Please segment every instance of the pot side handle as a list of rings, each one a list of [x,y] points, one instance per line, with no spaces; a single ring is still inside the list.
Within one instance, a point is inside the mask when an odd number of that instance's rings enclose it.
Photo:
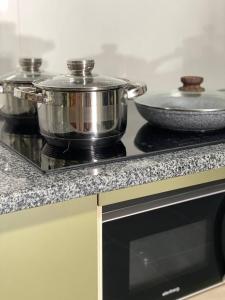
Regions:
[[[18,88],[14,88],[14,95],[15,97],[20,99],[29,101],[34,102],[44,102],[44,99],[42,93],[36,91],[38,90],[34,87],[16,87]]]
[[[127,94],[126,93],[127,99],[132,99],[142,95],[147,92],[147,85],[144,83],[138,82],[133,82],[126,79],[122,79],[125,80],[127,83],[127,85],[125,89]]]

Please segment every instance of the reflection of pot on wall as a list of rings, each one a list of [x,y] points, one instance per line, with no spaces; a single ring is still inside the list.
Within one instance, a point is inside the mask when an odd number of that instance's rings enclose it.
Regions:
[[[12,126],[7,122],[5,122],[2,128],[1,133],[1,140],[7,145],[11,147],[19,153],[23,155],[27,158],[35,162],[39,162],[40,160],[40,155],[43,142],[42,138],[38,132],[37,126],[36,128],[32,127],[23,128]]]
[[[36,104],[31,102],[14,97],[14,88],[17,87],[24,86],[31,87],[33,81],[41,78],[44,79],[47,77],[45,74],[41,73],[39,69],[42,63],[42,60],[38,58],[21,58],[19,62],[20,64],[20,69],[12,73],[1,76],[0,81],[0,91],[1,95],[0,112],[3,117],[8,118],[15,122],[19,120],[21,122],[29,120],[37,120],[37,113]]]
[[[2,111],[2,109],[5,104],[7,100],[7,95],[3,93],[2,94],[0,90],[0,111]]]
[[[109,159],[117,158],[126,156],[126,149],[122,142],[119,142],[114,144],[109,147],[101,148],[92,147],[91,149],[70,149],[70,150],[52,146],[46,143],[43,148],[41,152],[41,168],[45,171],[62,167],[71,166],[87,163],[95,163]]]
[[[134,84],[126,80],[93,74],[92,71],[94,64],[93,60],[74,60],[68,62],[68,67],[71,73],[63,76],[58,76],[48,80],[39,80],[33,83],[35,87],[34,89],[25,88],[15,89],[15,95],[23,99],[38,102],[38,112],[39,124],[41,132],[50,144],[56,145],[73,146],[85,148],[93,146],[104,146],[117,141],[121,138],[125,131],[127,122],[127,110],[126,99],[136,97],[146,92],[146,86],[141,84]]]

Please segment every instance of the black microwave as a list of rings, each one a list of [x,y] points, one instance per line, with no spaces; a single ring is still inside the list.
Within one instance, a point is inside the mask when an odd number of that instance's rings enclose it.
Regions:
[[[175,193],[137,199],[128,204],[111,205],[103,210],[103,300],[163,300],[182,299],[197,292],[222,283],[225,273],[225,183],[214,184],[180,191]]]

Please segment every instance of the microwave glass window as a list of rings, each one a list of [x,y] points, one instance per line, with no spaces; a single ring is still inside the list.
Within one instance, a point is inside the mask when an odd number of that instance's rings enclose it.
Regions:
[[[130,242],[129,277],[129,286],[130,292],[137,291],[148,286],[148,288],[153,287],[161,280],[165,281],[170,280],[178,274],[183,275],[192,271],[193,267],[196,270],[205,265],[207,258],[207,220],[203,220],[198,222],[190,224],[142,238]]]

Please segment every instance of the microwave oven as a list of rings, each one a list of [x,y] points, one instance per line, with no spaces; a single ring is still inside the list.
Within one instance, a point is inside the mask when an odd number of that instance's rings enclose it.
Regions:
[[[106,206],[103,212],[103,300],[161,300],[184,299],[189,296],[216,285],[222,284],[225,272],[225,182],[215,184],[200,186],[165,194],[137,199],[120,204]]]

